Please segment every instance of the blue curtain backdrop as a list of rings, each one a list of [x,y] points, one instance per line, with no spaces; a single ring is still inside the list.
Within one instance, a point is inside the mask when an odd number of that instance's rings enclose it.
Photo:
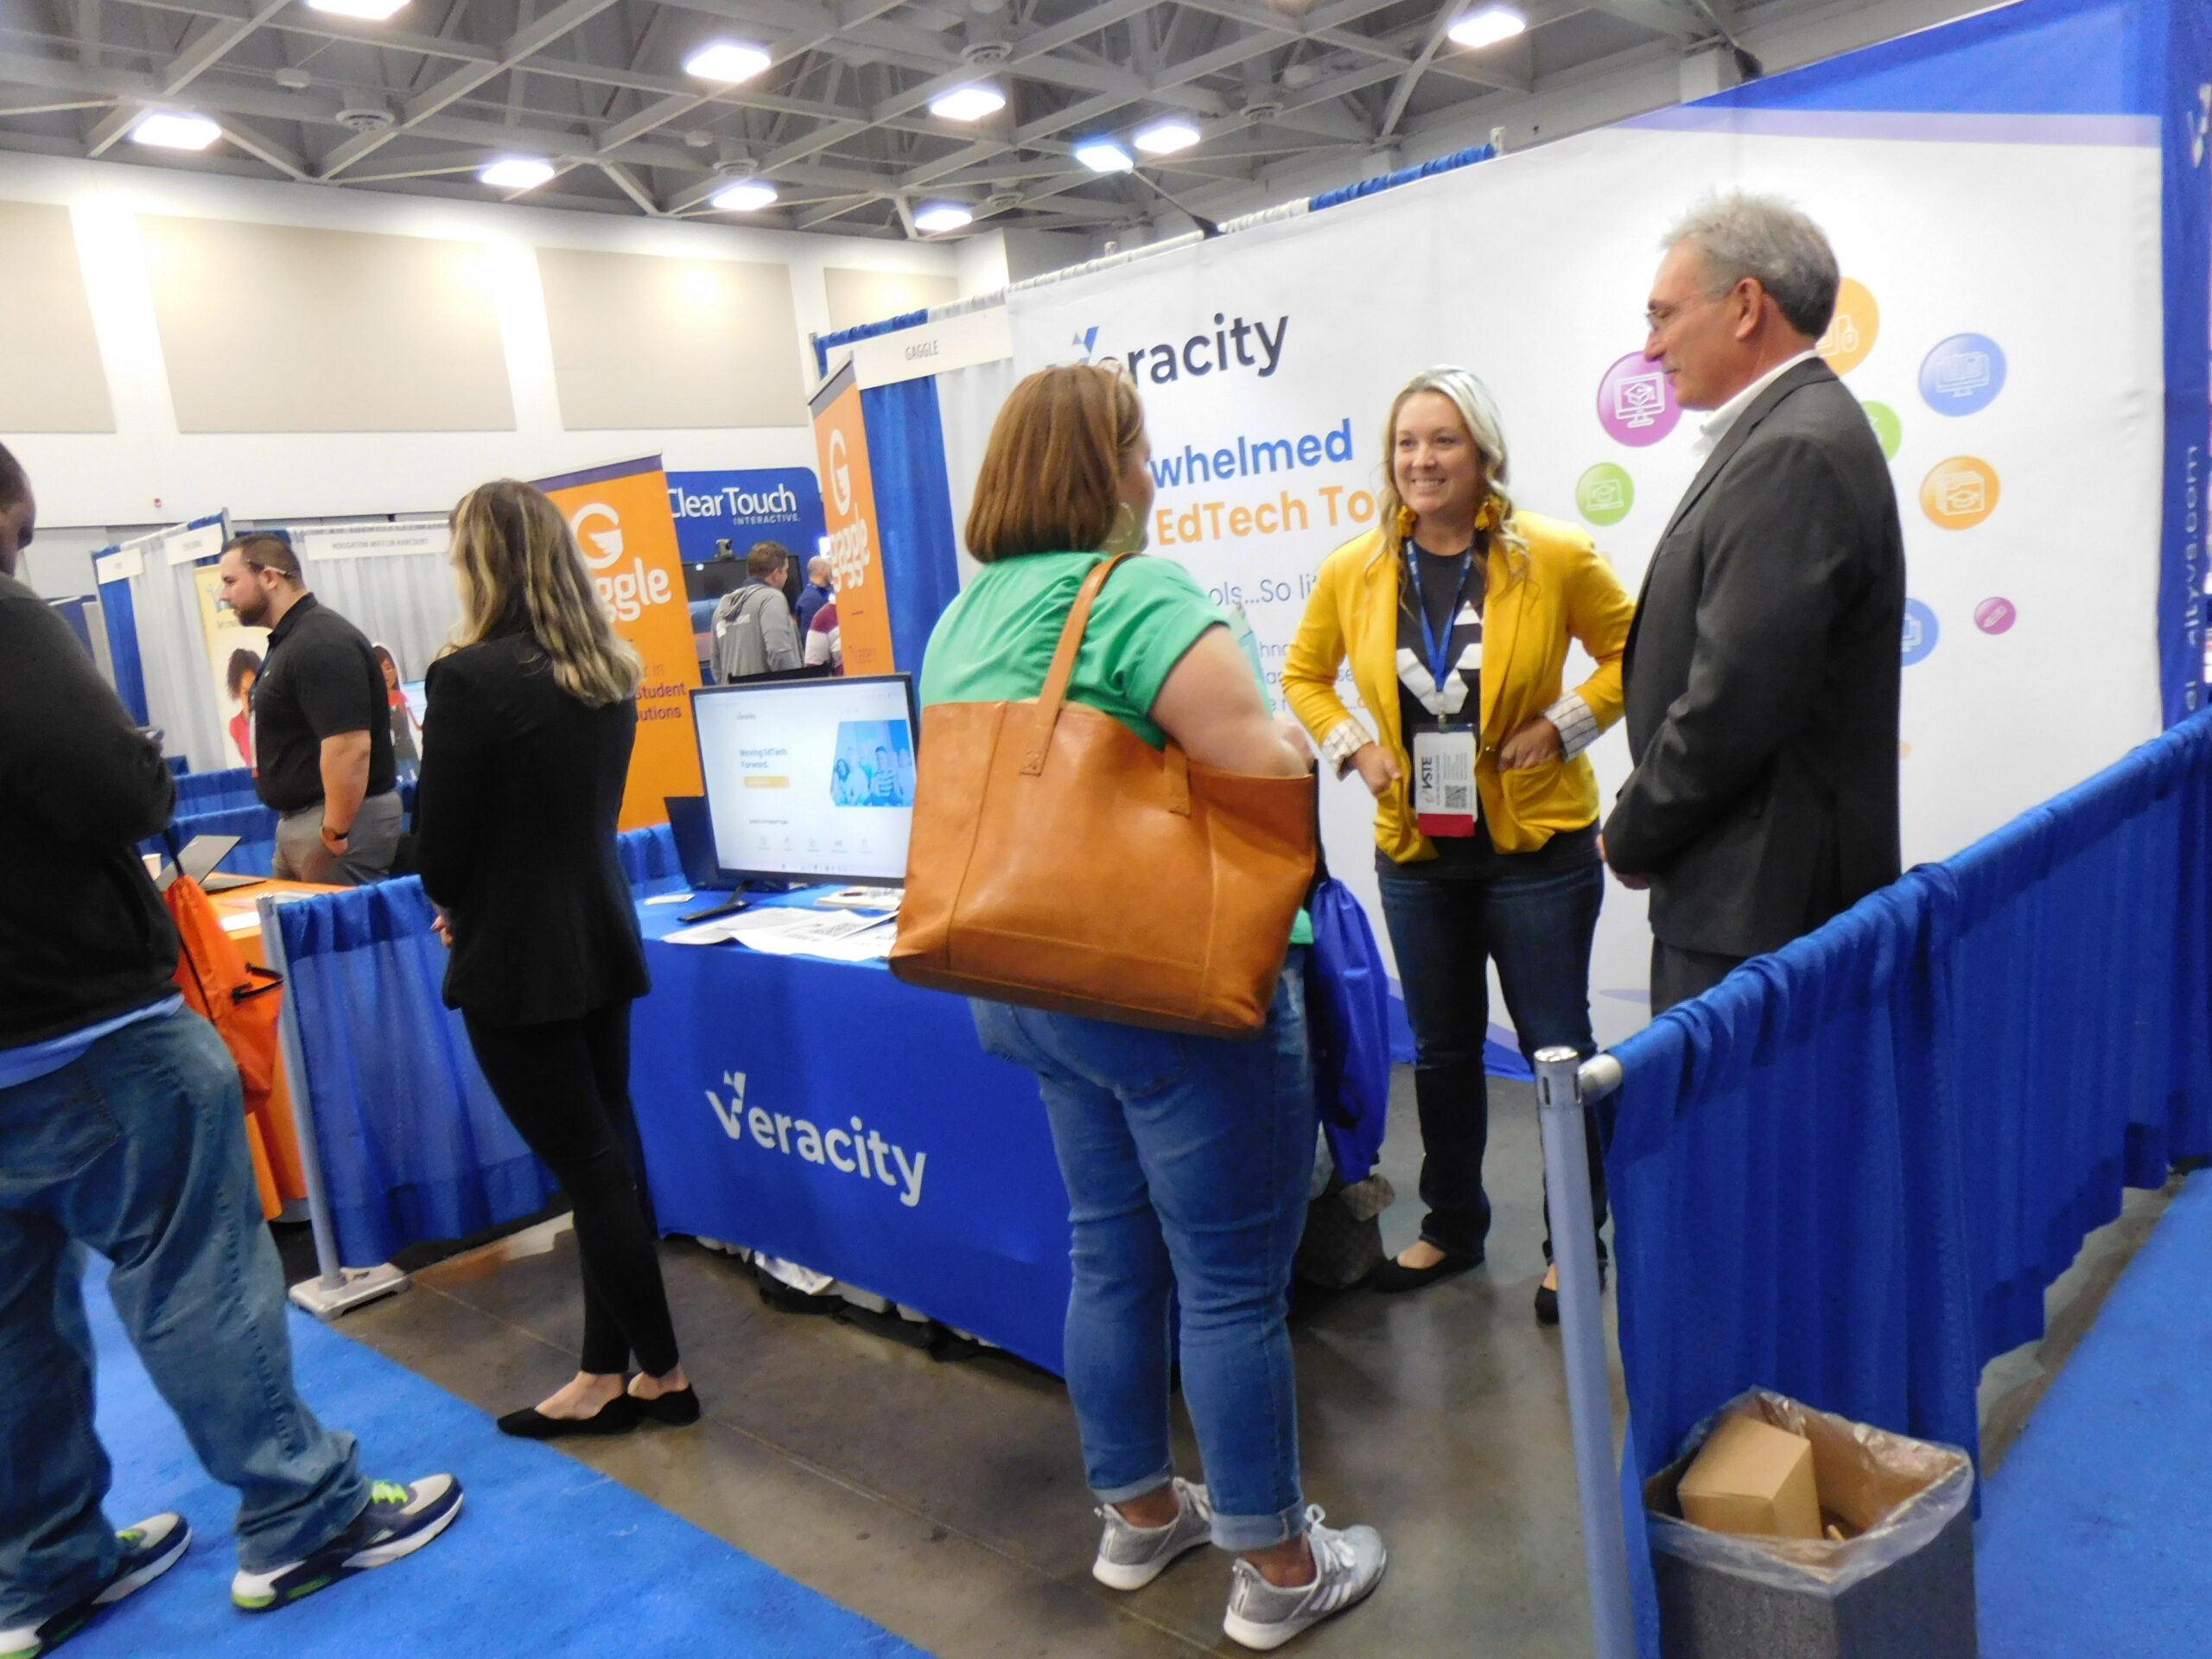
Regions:
[[[138,645],[135,607],[128,578],[99,583],[98,589],[117,692],[137,721],[144,726],[149,721],[143,669]]]
[[[188,811],[181,799],[170,827],[181,849],[200,835],[237,836],[240,842],[216,864],[217,870],[238,874],[270,876],[274,856],[276,812],[258,804]],[[141,852],[167,856],[167,838],[159,835],[139,843]],[[178,779],[181,795],[187,777]]]
[[[943,432],[934,377],[862,390],[861,402],[878,518],[894,660],[900,671],[919,676],[928,637],[938,619],[959,592],[958,544],[951,517]]]
[[[1977,1385],[1985,1362],[2043,1332],[2043,1292],[2071,1262],[2084,1234],[2118,1215],[2124,1185],[2161,1185],[2173,1160],[2212,1154],[2212,712],[2199,715],[1945,863],[1919,868],[1831,923],[1667,1014],[1613,1051],[1626,1073],[1607,1163],[1620,1267],[1619,1335],[1633,1427],[1623,1478],[1634,1567],[1644,1570],[1639,1482],[1669,1460],[1693,1425],[1744,1388],[1765,1385],[1832,1412],[1978,1452]]]
[[[220,810],[258,804],[251,769],[241,766],[213,772],[189,773],[177,779],[176,812],[180,815]]]
[[[376,1265],[414,1242],[456,1237],[543,1209],[558,1189],[509,1123],[478,1068],[459,1014],[442,1003],[445,950],[430,930],[432,907],[416,877],[286,903],[279,908],[293,1005],[297,1016],[315,1133],[341,1260],[348,1266]],[[670,832],[663,826],[626,833],[618,845],[626,876],[638,887],[666,879],[680,871]]]

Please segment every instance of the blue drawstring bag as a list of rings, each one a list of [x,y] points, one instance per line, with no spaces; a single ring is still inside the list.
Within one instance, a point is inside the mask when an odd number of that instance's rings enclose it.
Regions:
[[[1388,983],[1384,963],[1364,910],[1348,887],[1323,871],[1307,904],[1315,939],[1309,953],[1306,988],[1316,1106],[1341,1179],[1347,1185],[1357,1184],[1370,1174],[1386,1135],[1390,1077]]]

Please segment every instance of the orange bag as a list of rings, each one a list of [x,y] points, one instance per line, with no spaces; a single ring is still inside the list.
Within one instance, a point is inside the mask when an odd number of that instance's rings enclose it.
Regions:
[[[198,883],[179,873],[164,892],[163,898],[182,943],[175,978],[188,1004],[213,1024],[238,1065],[242,1088],[249,1141],[264,1217],[273,1220],[282,1212],[285,1198],[307,1195],[289,1109],[272,1098],[276,1076],[280,975],[249,963],[221,925],[221,917]]]

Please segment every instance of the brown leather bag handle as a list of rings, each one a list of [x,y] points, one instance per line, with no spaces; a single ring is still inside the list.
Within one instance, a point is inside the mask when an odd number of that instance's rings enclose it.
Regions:
[[[1132,553],[1117,556],[1094,568],[1082,585],[1070,611],[1039,701],[1030,742],[1021,769],[1024,775],[1040,775],[1095,600],[1111,575],[1125,560],[1137,556]]]
[[[1122,563],[1138,555],[1126,552],[1106,561],[1090,571],[1079,590],[1063,629],[1037,709],[1029,745],[1021,766],[1022,775],[1040,777],[1095,600],[1109,577]],[[1164,745],[1167,810],[1186,818],[1192,812],[1187,756],[1171,738]]]

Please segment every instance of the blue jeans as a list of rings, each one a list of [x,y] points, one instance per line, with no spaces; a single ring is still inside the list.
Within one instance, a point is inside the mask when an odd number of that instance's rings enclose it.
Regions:
[[[1317,1135],[1303,1002],[1303,947],[1291,949],[1263,1034],[1250,1043],[1173,1034],[978,1000],[971,1005],[984,1047],[1037,1073],[1071,1206],[1073,1283],[1065,1326],[1065,1376],[1081,1432],[1089,1486],[1103,1502],[1122,1503],[1165,1486],[1170,1475],[1170,1309],[1179,1301],[1182,1382],[1215,1509],[1212,1541],[1225,1550],[1253,1551],[1299,1536],[1306,1526],[1299,1478],[1294,1363],[1286,1321],[1292,1263],[1304,1222]]]
[[[68,1067],[0,1092],[0,1626],[38,1621],[80,1600],[112,1575],[118,1557],[113,1524],[102,1512],[111,1467],[93,1429],[93,1355],[80,1289],[87,1246],[111,1259],[110,1294],[123,1325],[208,1472],[240,1491],[237,1530],[242,1566],[258,1572],[304,1556],[351,1524],[370,1499],[351,1436],[323,1429],[294,1389],[281,1267],[259,1210],[236,1066],[213,1028],[195,1013],[127,1026],[98,1042]]]
[[[1519,872],[1503,857],[1506,872],[1477,875],[1377,874],[1382,901],[1415,1045],[1415,1093],[1425,1152],[1419,1191],[1427,1210],[1421,1236],[1438,1249],[1457,1255],[1481,1255],[1491,1217],[1482,1173],[1487,1135],[1487,1083],[1484,1058],[1489,1021],[1487,962],[1493,957],[1524,1057],[1548,1046],[1569,1046],[1585,1057],[1595,1052],[1588,1005],[1589,963],[1604,890],[1604,867],[1595,861],[1562,870]],[[1606,1216],[1599,1125],[1589,1120],[1590,1175],[1595,1217],[1601,1227]]]

